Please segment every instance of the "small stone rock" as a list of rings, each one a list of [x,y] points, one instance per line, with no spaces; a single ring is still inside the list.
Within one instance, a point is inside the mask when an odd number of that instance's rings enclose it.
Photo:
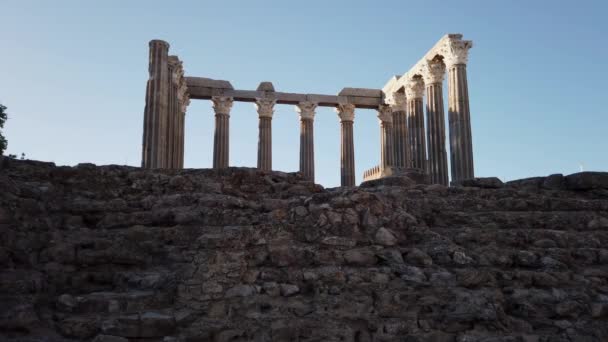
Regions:
[[[297,216],[298,216],[302,217],[307,215],[308,214],[308,210],[303,206],[299,206],[294,209],[294,210]]]
[[[608,303],[606,302],[601,302],[599,303],[592,303],[591,306],[591,313],[592,317],[597,318],[608,317]]]
[[[57,304],[59,309],[67,312],[71,312],[76,308],[78,304],[76,299],[72,296],[68,294],[63,294],[59,296],[57,300]]]
[[[530,267],[534,267],[538,265],[538,258],[533,252],[520,250],[514,256],[515,263],[521,266]]]
[[[374,252],[369,249],[365,248],[349,250],[344,253],[344,257],[347,263],[352,265],[363,266],[370,266],[376,264],[376,257]]]
[[[375,235],[375,240],[378,244],[386,246],[393,246],[397,243],[397,239],[391,231],[383,227],[382,227],[380,228],[379,228]]]
[[[401,276],[400,274],[401,279],[418,283],[421,283],[426,282],[427,278],[423,271],[419,268],[414,266],[406,266],[404,265],[401,269]]]
[[[250,285],[238,285],[233,287],[226,291],[225,296],[225,298],[242,297],[246,297],[254,295],[257,292],[254,286]]]
[[[427,254],[419,249],[415,248],[414,247],[407,255],[405,259],[408,263],[411,263],[415,265],[422,266],[430,266],[434,263],[433,262],[432,258]]]
[[[593,219],[587,224],[587,228],[590,229],[596,230],[597,229],[604,229],[608,228],[608,218],[602,217],[597,217]]]
[[[353,239],[345,237],[337,236],[331,236],[322,239],[321,243],[327,245],[336,246],[353,247],[356,245],[356,241]]]
[[[289,284],[280,284],[280,288],[281,294],[282,296],[287,297],[292,296],[300,292],[300,290],[298,286],[297,285]]]
[[[457,251],[453,253],[452,259],[456,264],[463,265],[471,264],[473,261],[473,259],[465,254],[465,253],[461,251]]]

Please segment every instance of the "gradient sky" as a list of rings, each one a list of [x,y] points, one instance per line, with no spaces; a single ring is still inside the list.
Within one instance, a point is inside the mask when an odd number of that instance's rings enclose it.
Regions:
[[[465,39],[473,40],[468,69],[475,167],[476,176],[497,176],[504,180],[557,173],[567,174],[584,170],[608,170],[608,115],[605,102],[608,98],[608,2],[604,1],[313,1],[56,1],[0,0],[0,102],[8,107],[9,119],[4,129],[11,153],[67,165],[82,163],[140,165],[141,145],[149,39],[164,39],[171,44],[170,53],[181,57],[187,75],[229,80],[237,89],[255,89],[260,81],[272,81],[277,91],[334,94],[344,87],[381,88],[394,74],[403,74],[446,33],[463,33]],[[339,186],[339,121],[334,110],[319,107],[315,121],[316,181],[326,186]],[[212,166],[213,112],[209,101],[193,101],[187,112],[185,167],[206,168]],[[273,169],[296,172],[299,160],[299,120],[293,106],[276,105],[273,123]],[[235,103],[231,114],[230,165],[255,167],[257,157],[257,113],[251,103]],[[374,110],[357,110],[355,121],[355,157],[357,183],[361,181],[363,171],[379,163],[379,125]]]

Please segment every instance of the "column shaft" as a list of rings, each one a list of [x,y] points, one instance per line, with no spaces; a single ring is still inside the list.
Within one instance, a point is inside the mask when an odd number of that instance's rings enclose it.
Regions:
[[[408,108],[409,114],[407,118],[408,122],[408,132],[410,152],[411,167],[423,170],[426,172],[426,149],[425,130],[423,104],[423,99],[421,98],[414,98],[408,99]]]
[[[429,172],[432,184],[439,184],[448,185],[448,178],[447,159],[445,139],[445,129],[444,108],[442,87],[442,83],[432,83],[427,85],[427,133],[429,157]]]
[[[177,96],[177,87],[175,84],[171,83],[169,87],[169,91],[168,108],[166,119],[165,136],[166,145],[165,158],[165,163],[162,167],[172,169],[176,167],[175,164],[175,155],[176,129],[176,125],[177,111],[179,107]],[[170,68],[170,73],[174,72]]]
[[[184,157],[185,135],[185,113],[180,112],[178,116],[179,118],[179,131],[178,152],[178,163],[177,161],[178,168],[183,169],[184,167]]]
[[[393,140],[394,142],[393,133],[393,123],[389,122],[382,122],[380,123],[381,127],[381,165],[382,169],[389,167],[394,165],[393,156],[394,158]]]
[[[229,165],[229,124],[230,110],[232,106],[233,100],[231,97],[217,96],[212,97],[213,106],[215,113],[215,123],[214,144],[213,167],[215,169],[227,168]]]
[[[392,112],[393,118],[393,140],[394,158],[393,162],[394,166],[403,168],[410,167],[409,154],[409,148],[407,126],[407,116],[405,111],[400,110]]]
[[[449,114],[451,170],[452,181],[456,181],[474,178],[474,169],[472,143],[470,114],[468,89],[466,68],[466,64],[453,64],[448,71],[448,88]]]
[[[355,186],[355,175],[354,154],[353,121],[342,121],[341,126],[341,186]]]
[[[300,171],[305,178],[314,182],[315,176],[314,153],[314,123],[313,119],[309,118],[302,118],[300,121]]]
[[[258,156],[257,165],[260,170],[268,171],[272,170],[272,126],[271,128],[272,118],[270,117],[259,117],[259,131],[258,152]]]
[[[296,105],[295,110],[299,113],[300,121],[300,172],[304,178],[314,182],[315,178],[314,146],[314,122],[315,110],[317,106],[317,103],[309,101],[303,101]]]
[[[229,164],[229,115],[225,114],[218,113],[215,117],[214,151],[213,164],[213,169],[227,168]]]
[[[169,44],[159,40],[154,40],[149,43],[150,50],[149,57],[149,78],[146,89],[146,103],[144,113],[144,118],[142,156],[142,167],[147,168],[163,168],[166,154],[165,129],[167,112],[169,84],[168,55]]]

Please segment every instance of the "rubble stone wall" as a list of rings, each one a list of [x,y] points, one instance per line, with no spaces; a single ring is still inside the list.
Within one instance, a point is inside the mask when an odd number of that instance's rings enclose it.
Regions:
[[[475,179],[450,188],[392,179],[378,180],[360,187],[327,189],[304,180],[300,175],[240,168],[220,170],[145,170],[129,167],[82,164],[76,167],[57,167],[51,163],[6,160],[0,171],[0,341],[94,341],[98,342],[151,341],[411,341],[607,341],[608,333],[608,173],[589,173],[534,178],[502,184],[498,179]]]

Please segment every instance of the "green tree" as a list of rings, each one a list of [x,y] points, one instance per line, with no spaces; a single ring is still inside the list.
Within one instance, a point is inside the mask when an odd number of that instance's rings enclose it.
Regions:
[[[0,105],[0,128],[1,130],[3,128],[5,123],[7,119],[7,115],[6,111],[7,107],[6,107],[1,104]],[[2,131],[0,130],[0,156],[3,155],[3,154],[7,147],[8,143],[6,139],[2,134]]]

